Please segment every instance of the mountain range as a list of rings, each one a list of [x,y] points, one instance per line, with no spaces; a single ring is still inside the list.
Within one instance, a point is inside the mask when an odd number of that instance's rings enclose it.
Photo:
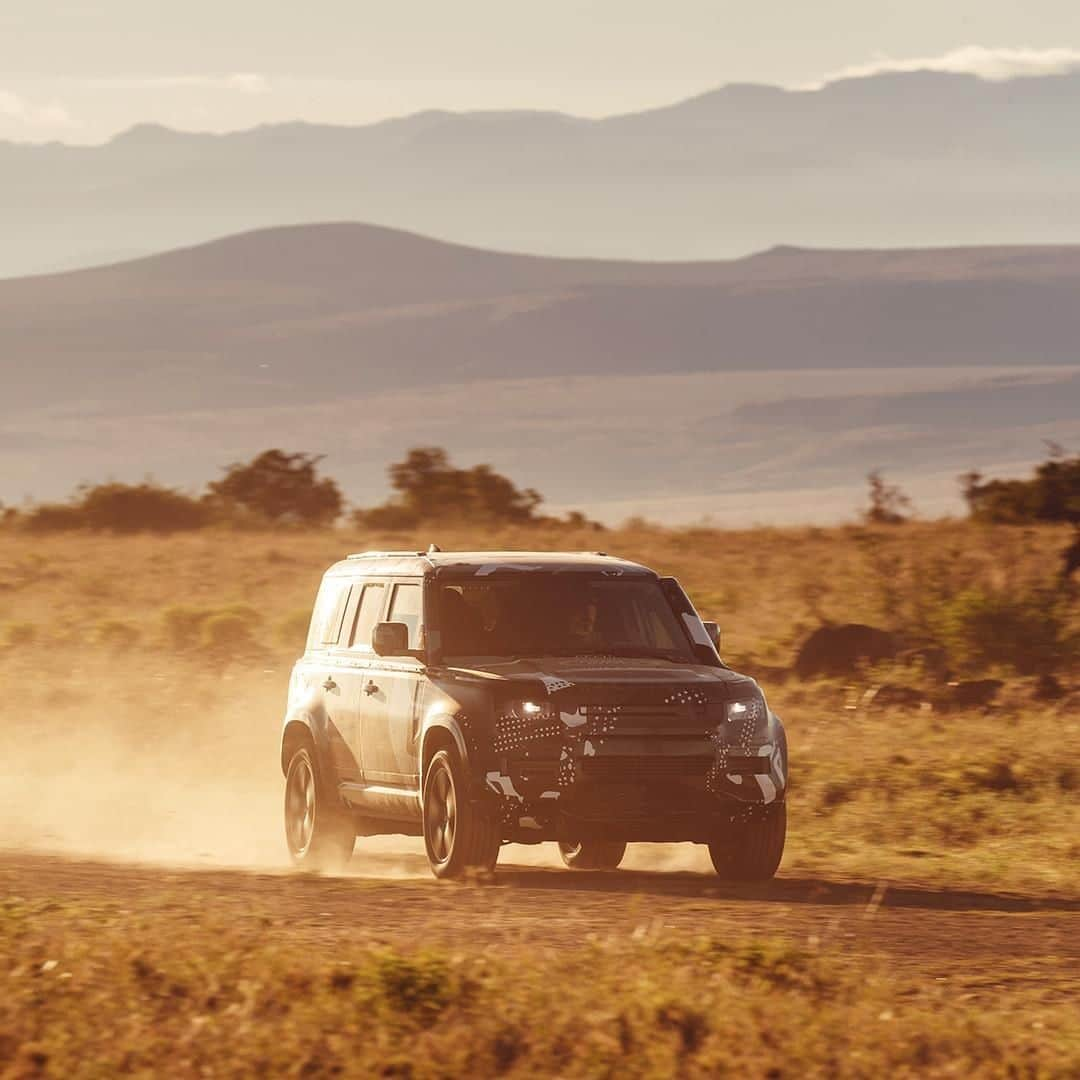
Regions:
[[[452,113],[432,111],[365,126],[341,128],[294,122],[223,135],[178,132],[153,125],[138,126],[99,146],[0,144],[0,276],[16,276],[114,261],[266,226],[333,220],[361,220],[499,250],[651,260],[727,258],[780,243],[826,247],[881,247],[1080,242],[1080,73],[989,82],[973,76],[921,71],[843,79],[810,91],[733,84],[667,107],[598,120],[535,112]]]
[[[385,494],[384,466],[413,444],[445,444],[464,464],[488,460],[561,506],[580,505],[608,520],[638,512],[672,521],[715,513],[725,520],[787,520],[851,515],[868,469],[884,467],[933,510],[955,507],[955,474],[967,468],[1006,469],[1039,457],[1045,440],[1076,441],[1080,428],[1080,247],[1045,246],[894,250],[811,250],[788,246],[729,261],[660,263],[507,255],[353,222],[260,230],[166,253],[92,269],[0,281],[0,500],[58,497],[81,481],[154,475],[166,482],[197,487],[227,463],[273,445],[326,453],[328,470],[362,503]]]

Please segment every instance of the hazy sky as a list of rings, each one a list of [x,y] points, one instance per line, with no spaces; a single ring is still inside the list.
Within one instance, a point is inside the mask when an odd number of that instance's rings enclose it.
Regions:
[[[328,0],[0,0],[0,139],[99,141],[138,121],[155,121],[187,129],[224,130],[291,118],[356,124],[426,108],[554,108],[586,115],[602,115],[670,101],[731,81],[759,81],[802,87],[846,69],[911,62],[996,76],[1080,66],[1080,3],[1074,0],[737,0]]]

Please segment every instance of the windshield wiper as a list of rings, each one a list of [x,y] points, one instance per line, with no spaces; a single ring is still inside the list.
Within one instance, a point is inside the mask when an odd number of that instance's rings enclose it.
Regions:
[[[599,647],[570,650],[545,650],[542,654],[557,657],[597,657],[639,659],[661,659],[673,662],[685,662],[690,658],[675,652],[641,648],[617,648]]]

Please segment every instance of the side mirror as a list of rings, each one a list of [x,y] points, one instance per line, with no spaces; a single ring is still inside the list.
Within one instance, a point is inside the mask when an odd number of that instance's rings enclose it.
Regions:
[[[383,622],[377,624],[374,628],[371,642],[374,653],[379,656],[396,657],[414,655],[409,648],[409,630],[406,624],[398,622]]]
[[[718,623],[711,621],[703,621],[705,631],[719,653],[721,640],[721,632]]]

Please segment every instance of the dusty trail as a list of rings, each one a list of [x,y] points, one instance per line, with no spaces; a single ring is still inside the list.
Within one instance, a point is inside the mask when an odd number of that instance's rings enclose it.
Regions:
[[[179,934],[193,909],[238,927],[259,927],[320,952],[348,944],[436,945],[475,949],[528,946],[567,947],[619,938],[670,934],[719,938],[763,932],[859,955],[884,956],[899,969],[938,978],[979,976],[988,987],[1018,976],[1058,993],[1073,986],[1080,958],[1080,901],[1034,899],[989,893],[888,887],[789,877],[761,886],[726,885],[705,874],[634,871],[576,873],[537,866],[501,865],[492,882],[448,886],[431,880],[420,855],[367,855],[354,872],[339,878],[215,869],[177,869],[8,851],[0,853],[0,896],[34,902],[72,903],[107,914],[150,913],[176,919]]]

